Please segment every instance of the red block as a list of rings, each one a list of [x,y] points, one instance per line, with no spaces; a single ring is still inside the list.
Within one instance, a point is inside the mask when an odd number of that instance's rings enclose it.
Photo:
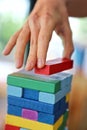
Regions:
[[[9,125],[6,124],[5,126],[5,130],[20,130],[20,128],[18,127],[13,126]]]
[[[44,67],[40,69],[36,67],[35,68],[35,73],[40,74],[49,75],[53,74],[66,70],[71,69],[73,66],[73,60],[65,58],[60,58],[56,59],[47,61],[45,66]]]

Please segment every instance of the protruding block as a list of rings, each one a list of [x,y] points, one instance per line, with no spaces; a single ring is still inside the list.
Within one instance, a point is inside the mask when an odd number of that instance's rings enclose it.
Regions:
[[[58,58],[60,59],[51,60],[47,61],[46,65],[44,65],[46,66],[40,69],[36,67],[35,69],[35,73],[40,74],[49,75],[59,72],[70,69],[73,67],[73,60],[72,60],[65,58]]]
[[[18,127],[6,124],[5,126],[5,130],[20,130],[20,128]]]
[[[22,93],[23,89],[22,91],[23,88],[14,86],[8,85],[7,88],[7,94],[10,95],[20,97],[22,97]]]
[[[22,109],[22,117],[28,119],[32,120],[36,120],[37,122],[38,118],[38,112],[36,111],[26,109]]]

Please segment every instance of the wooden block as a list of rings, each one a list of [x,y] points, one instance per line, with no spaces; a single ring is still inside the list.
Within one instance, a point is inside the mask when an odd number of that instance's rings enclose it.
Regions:
[[[70,98],[70,94],[69,92],[66,96],[66,102],[68,103]]]
[[[62,82],[59,84],[61,85],[61,89],[68,87],[67,86],[71,87],[72,79],[72,74],[61,72],[63,73],[58,73],[52,76],[56,77],[54,78],[57,79]]]
[[[27,109],[23,109],[20,107],[15,106],[11,105],[8,105],[8,114],[22,117],[27,119],[34,120],[38,120],[38,112],[36,111],[31,110]]]
[[[29,89],[24,88],[23,91],[23,98],[35,100],[38,100],[39,98],[39,91],[35,90]]]
[[[55,114],[55,115],[48,114],[39,112],[38,121],[41,122],[48,124],[53,124],[65,113],[67,108],[66,109],[66,104],[64,98],[63,101],[62,100],[60,108]]]
[[[73,60],[72,60],[65,58],[61,58],[57,59],[48,61],[47,62],[45,66],[46,67],[44,67],[40,69],[36,67],[35,69],[35,73],[40,74],[49,75],[59,72],[70,69],[73,67]]]
[[[40,122],[42,122],[48,124],[54,124],[61,116],[62,115],[63,115],[67,108],[66,109],[65,96],[64,98],[60,100],[60,106],[56,113],[53,115],[54,114],[49,114],[37,111],[35,111],[27,109],[22,109],[21,107],[17,107],[10,105],[8,105],[8,114],[22,117],[26,119],[32,120],[36,120]]]
[[[51,104],[55,104],[56,103],[61,99],[68,93],[70,92],[70,87],[66,87],[66,88],[59,91],[55,94],[48,93],[40,92],[39,93],[39,101],[42,102],[48,103]]]
[[[58,129],[59,130],[64,130],[65,126],[66,128],[66,124],[68,117],[68,113],[67,110],[64,114],[63,119],[63,121],[61,125]]]
[[[28,119],[32,120],[36,120],[37,122],[38,118],[38,112],[36,111],[26,109],[22,109],[22,117]]]
[[[20,130],[20,128],[18,127],[6,124],[5,126],[5,130]]]
[[[59,120],[53,125],[49,125],[44,123],[36,122],[38,121],[28,120],[20,117],[9,115],[7,115],[6,118],[6,123],[11,125],[23,128],[37,130],[57,130],[57,128],[60,128],[58,127],[62,124],[63,118],[63,116],[61,116]]]
[[[20,128],[20,130],[29,130],[31,129]]]
[[[58,110],[58,112],[54,115],[43,113],[39,112],[38,121],[41,122],[48,124],[49,124],[53,125],[61,116],[62,115],[60,110]]]
[[[7,109],[8,114],[17,116],[21,116],[22,114],[22,108],[14,105],[9,104],[11,105],[8,104],[8,111]]]
[[[8,85],[7,88],[7,94],[10,95],[20,97],[22,97],[22,91],[23,91],[21,87],[19,87]]]
[[[64,112],[64,108],[66,112],[66,107],[65,109],[64,104],[61,108],[61,109],[58,110],[55,115],[45,113],[34,111],[28,109],[24,109],[20,108],[20,111],[19,110],[19,107],[12,106],[15,108],[13,108],[9,111],[8,112],[9,115],[19,116],[25,118],[25,119],[34,120],[44,123],[49,124],[54,124],[61,116],[61,114],[62,116]],[[19,114],[19,113],[23,113],[21,114]],[[10,104],[9,106],[11,106]],[[18,113],[18,112],[18,111],[20,112]],[[21,110],[22,109],[22,112]],[[17,114],[16,112],[17,111]]]
[[[37,101],[26,99],[12,96],[8,96],[8,104],[13,105],[14,105],[27,109],[31,109],[37,111],[43,112],[51,114],[55,114],[56,112],[57,111],[58,111],[60,104],[60,102],[58,102],[55,104],[50,104]]]
[[[69,73],[59,73],[58,75],[62,80],[61,85],[61,89],[64,87],[62,86],[66,87],[63,85],[63,80],[65,80],[65,83],[64,84],[67,86],[71,86],[73,75]]]
[[[54,93],[58,92],[60,89],[60,81],[51,77],[48,76],[44,76],[36,74],[35,73],[30,71],[31,72],[27,72],[23,70],[21,70],[21,71],[8,75],[7,82],[8,85],[11,85],[24,88],[32,89],[45,92]]]

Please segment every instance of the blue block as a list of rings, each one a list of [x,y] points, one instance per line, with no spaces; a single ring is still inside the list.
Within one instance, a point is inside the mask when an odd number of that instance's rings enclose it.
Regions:
[[[41,122],[49,124],[54,124],[55,122],[55,116],[53,115],[48,114],[44,113],[42,113],[40,112],[38,117],[38,121]],[[59,114],[59,111],[58,112]]]
[[[53,125],[61,116],[62,114],[60,110],[58,110],[55,115],[48,114],[39,112],[38,117],[38,121],[41,122],[48,124],[49,124]]]
[[[61,99],[68,93],[70,92],[70,88],[72,87],[69,86],[65,88],[64,88],[56,93],[57,94],[52,94],[43,92],[39,92],[39,101],[51,104],[55,104],[56,103]]]
[[[35,90],[27,89],[24,88],[23,93],[23,98],[31,99],[34,100],[38,100],[39,98],[39,91]]]
[[[17,106],[9,105],[8,106],[8,112],[7,110],[8,114],[17,116],[21,116],[22,114],[22,108]]]
[[[63,79],[62,80],[66,81],[65,82],[65,86],[71,86],[72,80],[72,76],[73,78],[72,74],[68,73],[59,73],[59,77]],[[62,87],[61,87],[62,89],[64,88]],[[62,81],[62,83],[63,83],[63,82]]]
[[[66,109],[65,97],[61,99],[60,103],[60,107],[55,114],[55,115],[48,114],[39,112],[38,119],[39,122],[41,122],[49,124],[54,124],[61,116],[62,115],[65,113],[67,108]]]
[[[34,110],[47,113],[52,114],[56,113],[56,110],[57,112],[60,106],[60,101],[53,105],[54,104],[50,104],[37,101],[26,99],[12,96],[8,96],[8,104],[15,105],[20,107]]]
[[[8,85],[7,88],[7,94],[13,96],[22,97],[22,93],[23,89],[20,87],[12,86]]]
[[[50,124],[54,124],[60,117],[62,115],[65,113],[66,109],[65,97],[60,100],[60,105],[58,109],[56,111],[54,115],[52,114],[50,114],[42,112],[38,112],[38,121],[44,123]],[[8,114],[15,115],[16,116],[20,116],[21,117],[22,113],[21,115],[22,111],[22,108],[17,106],[9,105],[8,106]]]

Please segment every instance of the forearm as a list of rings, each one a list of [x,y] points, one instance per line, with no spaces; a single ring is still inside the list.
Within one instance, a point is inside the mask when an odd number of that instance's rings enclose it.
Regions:
[[[67,0],[67,8],[69,16],[76,17],[86,17],[87,15],[87,0]]]

